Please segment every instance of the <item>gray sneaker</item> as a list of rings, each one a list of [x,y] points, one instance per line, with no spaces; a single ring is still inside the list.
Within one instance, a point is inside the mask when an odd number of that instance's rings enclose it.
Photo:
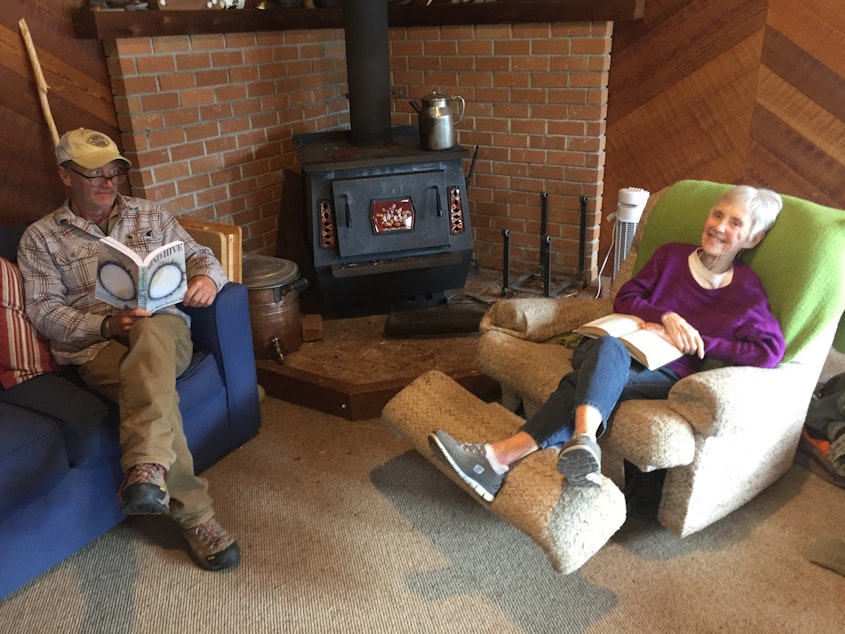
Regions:
[[[429,443],[435,455],[440,457],[451,466],[462,479],[466,483],[481,497],[488,502],[492,502],[495,496],[503,484],[506,474],[499,474],[495,472],[486,457],[484,445],[480,443],[459,443],[448,434],[441,430],[437,430],[429,435]]]
[[[601,486],[601,450],[598,444],[589,437],[582,435],[577,435],[564,445],[559,455],[557,469],[573,486],[588,486],[597,487]]]

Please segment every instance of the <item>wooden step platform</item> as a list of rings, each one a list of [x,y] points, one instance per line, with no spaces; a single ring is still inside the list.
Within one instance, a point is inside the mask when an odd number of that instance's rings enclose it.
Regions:
[[[489,402],[500,398],[500,387],[496,382],[476,369],[475,362],[478,333],[461,333],[424,337],[392,338],[384,335],[384,330],[389,316],[385,314],[351,318],[332,317],[312,294],[305,293],[300,297],[304,313],[322,313],[323,337],[320,341],[304,343],[299,350],[287,355],[283,365],[270,361],[257,361],[258,378],[265,391],[272,396],[352,420],[362,420],[378,417],[389,400],[418,377],[431,370],[438,370],[480,399]],[[447,293],[449,306],[459,308],[485,308],[502,299],[501,278],[497,271],[471,271],[464,289]],[[536,288],[523,291],[507,291],[506,297],[537,297]],[[597,290],[591,287],[572,291],[593,297]]]
[[[499,398],[499,384],[475,369],[475,354],[479,333],[468,333],[433,337],[391,338],[384,335],[384,328],[388,315],[381,315],[323,320],[323,339],[313,342],[305,342],[300,349],[286,356],[283,364],[270,360],[256,362],[259,382],[269,395],[354,421],[378,417],[387,402],[415,379],[429,370],[439,370],[481,399],[487,401]]]

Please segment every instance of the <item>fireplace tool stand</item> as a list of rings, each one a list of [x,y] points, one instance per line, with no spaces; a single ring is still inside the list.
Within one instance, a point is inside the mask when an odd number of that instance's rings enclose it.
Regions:
[[[506,297],[509,292],[524,292],[551,297],[559,297],[568,293],[572,289],[578,285],[582,289],[586,286],[585,273],[586,228],[587,214],[587,197],[583,195],[579,197],[580,207],[579,259],[577,274],[568,279],[554,291],[551,287],[551,246],[552,238],[547,232],[548,192],[541,192],[541,220],[540,233],[541,239],[539,253],[539,268],[523,276],[511,284],[510,279],[510,232],[507,228],[502,230],[503,242],[503,260],[501,297]],[[540,277],[544,286],[542,290],[527,285]]]

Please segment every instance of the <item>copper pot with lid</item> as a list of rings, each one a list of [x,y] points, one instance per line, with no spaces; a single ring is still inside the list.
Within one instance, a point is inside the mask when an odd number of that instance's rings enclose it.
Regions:
[[[245,253],[243,257],[243,282],[248,291],[250,317],[255,359],[274,359],[281,362],[284,356],[299,349],[302,344],[302,318],[299,302],[299,291],[306,289],[309,285],[305,278],[300,277],[298,266],[292,261],[250,253]]]

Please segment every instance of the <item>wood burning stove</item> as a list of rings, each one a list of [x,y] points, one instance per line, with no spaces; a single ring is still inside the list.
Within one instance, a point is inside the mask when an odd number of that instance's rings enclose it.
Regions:
[[[295,140],[301,157],[307,213],[308,235],[318,284],[325,301],[353,312],[382,312],[403,305],[430,305],[443,301],[444,291],[463,287],[472,255],[472,242],[462,161],[469,153],[460,147],[437,151],[420,150],[417,127],[393,127],[391,142],[377,147],[363,148],[352,146],[345,131],[332,131],[297,136]]]
[[[418,127],[391,127],[388,47],[387,4],[386,0],[347,0],[343,5],[349,92],[350,128],[295,136],[304,182],[306,223],[317,280],[325,303],[345,308],[349,312],[383,312],[402,305],[429,305],[443,301],[445,290],[463,288],[471,259],[472,243],[462,161],[469,153],[461,147],[433,151],[420,149]]]

